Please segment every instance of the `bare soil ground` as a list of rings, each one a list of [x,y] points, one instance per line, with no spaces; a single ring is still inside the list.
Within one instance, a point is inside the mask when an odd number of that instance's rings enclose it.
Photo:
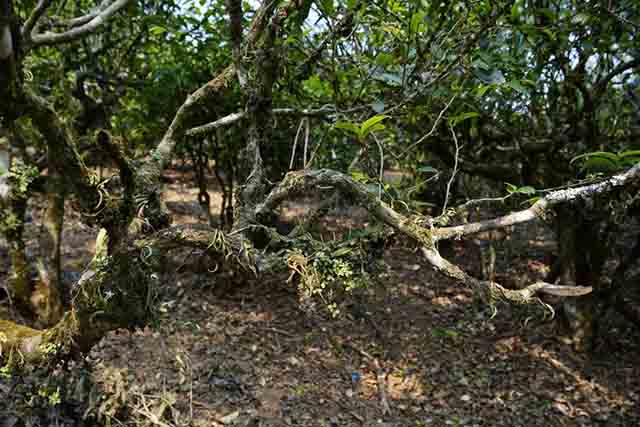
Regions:
[[[84,363],[68,367],[70,377],[81,369],[91,380],[78,391],[74,405],[81,408],[75,420],[69,415],[58,417],[58,425],[93,425],[98,422],[130,426],[387,426],[640,426],[640,335],[621,321],[611,320],[605,342],[593,354],[579,354],[556,338],[556,322],[544,320],[542,310],[499,306],[496,314],[475,299],[472,292],[439,276],[410,248],[399,246],[386,249],[387,270],[370,285],[371,291],[339,319],[309,319],[299,309],[295,289],[281,278],[240,283],[227,272],[211,272],[191,253],[178,254],[161,281],[158,321],[139,331],[114,331],[94,347]],[[548,232],[532,225],[512,230],[497,245],[497,278],[515,285],[541,277],[546,270],[545,254],[554,243]],[[94,231],[83,226],[71,215],[65,223],[65,270],[80,272],[91,254]],[[197,193],[183,176],[177,176],[166,193],[177,222],[197,222],[205,219],[195,200]],[[456,241],[450,254],[468,270],[479,274],[479,240]],[[0,426],[18,426],[15,415],[0,416]],[[20,399],[19,395],[3,395],[12,391],[0,386],[0,399]],[[28,233],[36,233],[37,212]],[[90,417],[80,421],[85,414],[100,414],[99,419]]]

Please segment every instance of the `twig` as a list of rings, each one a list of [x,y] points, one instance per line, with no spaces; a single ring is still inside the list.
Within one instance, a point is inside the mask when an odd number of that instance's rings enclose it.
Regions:
[[[376,374],[376,379],[379,399],[381,404],[382,408],[383,415],[388,415],[391,413],[391,409],[387,399],[386,388],[386,381],[383,369],[381,367],[378,359],[374,357],[365,351],[352,344],[346,341],[343,345],[352,349],[371,362],[373,367]]]
[[[305,141],[303,153],[303,168],[306,169],[307,167],[307,157],[309,138],[310,126],[310,122],[308,117],[304,117],[305,123]]]
[[[302,118],[300,122],[298,127],[294,141],[290,162],[289,169],[293,169],[293,165],[295,157],[296,150],[299,138],[305,118]]]
[[[40,0],[27,20],[24,25],[22,29],[22,37],[25,39],[29,39],[34,28],[50,6],[51,6],[52,2],[51,0]]]
[[[414,143],[400,153],[400,154],[394,157],[399,158],[403,156],[414,148],[428,138],[433,135],[444,114],[458,95],[459,94],[455,94],[440,112],[433,125],[430,131],[419,139]]]
[[[365,423],[365,419],[354,411],[349,409],[344,403],[338,400],[334,400],[335,403],[342,409],[347,412],[357,420],[363,424]]]
[[[373,363],[376,371],[376,375],[378,392],[380,402],[382,406],[383,415],[391,415],[391,409],[387,399],[386,388],[386,379],[383,371],[377,359],[374,359]]]
[[[499,202],[504,202],[509,198],[516,193],[512,193],[502,197],[488,198],[473,199],[466,202],[456,207],[455,210],[457,211],[465,209],[479,205],[484,203]]]
[[[317,153],[321,147],[326,135],[326,133],[325,133],[317,144],[315,148],[311,154],[311,156],[307,165],[307,167],[311,167],[312,164],[315,157]]]
[[[631,26],[636,30],[640,28],[640,25],[637,24],[622,16],[618,14],[613,10],[602,6],[598,7],[604,10],[618,20],[623,23]]]
[[[190,136],[194,136],[210,132],[220,127],[230,125],[246,118],[248,113],[241,111],[240,112],[232,113],[217,120],[200,126],[194,127],[186,131],[185,135]],[[278,108],[275,108],[270,112],[275,115],[297,115],[305,117],[316,116],[332,116],[339,112],[335,106],[329,105],[325,105],[315,109]],[[358,107],[348,110],[340,111],[340,113],[349,113],[356,112],[367,107]]]
[[[379,199],[381,199],[382,189],[384,177],[384,151],[382,145],[376,136],[373,133],[373,137],[378,147],[380,156],[379,178]]]
[[[454,139],[455,149],[454,167],[452,173],[452,174],[447,184],[444,204],[443,205],[442,214],[443,216],[446,212],[447,207],[450,195],[450,190],[456,175],[458,168],[459,157],[460,147],[454,130],[451,124],[449,124],[449,127]]]
[[[343,345],[353,350],[362,356],[370,361],[375,360],[375,357],[374,357],[365,351],[359,348],[353,344],[349,342],[344,342]]]
[[[271,327],[262,327],[259,329],[266,331],[268,331],[283,335],[292,338],[296,338],[296,336],[295,335],[283,330],[277,328]]]

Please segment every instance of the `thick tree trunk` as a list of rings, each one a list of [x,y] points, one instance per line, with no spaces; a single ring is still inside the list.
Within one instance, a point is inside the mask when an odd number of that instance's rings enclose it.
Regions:
[[[606,233],[600,229],[601,221],[587,219],[578,209],[564,208],[559,210],[558,225],[558,236],[560,252],[559,261],[560,267],[557,271],[561,283],[573,283],[577,286],[591,286],[596,290],[593,294],[567,300],[563,302],[561,314],[561,331],[572,344],[577,351],[584,351],[589,350],[593,347],[601,311],[597,299],[598,291],[601,287],[604,263],[608,255]]]
[[[35,287],[31,300],[35,313],[42,324],[49,326],[58,322],[63,315],[61,256],[61,242],[64,212],[64,194],[59,172],[55,168],[50,166],[47,184],[47,204],[43,220],[43,229],[39,240],[40,246],[40,254],[37,264],[39,279]]]
[[[26,200],[21,198],[10,198],[0,210],[0,214],[3,218],[1,222],[0,227],[9,246],[10,263],[9,276],[9,291],[13,300],[23,308],[29,307],[31,291],[28,271],[28,264],[25,251],[25,244],[23,238],[24,224],[24,220],[26,208]]]
[[[8,291],[12,299],[22,310],[26,310],[30,305],[31,288],[29,278],[28,264],[25,251],[25,244],[23,239],[24,223],[27,201],[27,193],[20,191],[15,178],[7,173],[12,167],[12,163],[16,162],[18,167],[18,158],[11,151],[12,146],[10,139],[12,135],[8,131],[5,136],[0,137],[0,170],[7,174],[0,177],[0,230],[8,243],[10,260],[9,272]]]

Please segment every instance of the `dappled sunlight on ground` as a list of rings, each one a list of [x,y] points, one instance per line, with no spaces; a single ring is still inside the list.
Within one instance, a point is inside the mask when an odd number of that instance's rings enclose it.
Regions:
[[[91,350],[88,359],[97,400],[90,407],[115,417],[112,423],[137,421],[139,425],[180,425],[203,426],[233,425],[268,426],[443,426],[448,425],[489,426],[590,426],[597,422],[609,426],[628,426],[640,424],[640,367],[637,362],[640,339],[637,333],[622,329],[609,336],[609,349],[592,355],[578,354],[556,339],[555,323],[544,320],[541,310],[499,306],[496,316],[466,288],[457,285],[434,273],[412,248],[396,245],[385,250],[386,269],[369,283],[369,289],[343,311],[342,317],[308,316],[300,310],[294,284],[286,283],[286,276],[257,280],[237,277],[227,271],[213,272],[191,253],[174,255],[165,266],[159,291],[159,320],[139,331],[113,331]],[[514,238],[496,243],[496,273],[515,284],[537,278],[547,270],[544,248],[550,236],[533,228],[514,230]],[[77,224],[76,217],[65,223],[65,267],[80,272],[92,254],[95,230]],[[195,190],[179,180],[168,185],[167,201],[173,201],[178,223],[204,222],[202,215],[183,206],[197,206]],[[456,242],[449,255],[472,272],[479,275],[480,243],[472,239]],[[345,218],[333,216],[324,222],[324,229],[336,234],[363,227],[363,217],[354,216]],[[384,415],[379,387],[383,386],[391,413]],[[543,243],[528,246],[529,240]],[[290,208],[304,210],[304,205]]]

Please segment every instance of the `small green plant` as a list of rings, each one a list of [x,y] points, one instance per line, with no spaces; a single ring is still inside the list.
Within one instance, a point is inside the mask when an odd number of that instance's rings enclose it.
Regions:
[[[335,127],[339,129],[344,130],[352,134],[356,137],[358,143],[364,144],[367,137],[374,132],[384,130],[385,126],[381,122],[390,117],[386,115],[376,115],[361,123],[345,122],[339,122],[335,124]]]
[[[38,395],[43,398],[47,400],[50,406],[58,406],[61,402],[60,389],[58,386],[55,391],[51,390],[47,387],[41,387],[38,391]]]
[[[580,171],[592,173],[606,173],[615,172],[633,165],[640,162],[640,150],[630,150],[626,151],[621,151],[617,153],[602,151],[587,153],[574,157],[570,162],[570,164],[580,161]]]
[[[438,338],[445,338],[449,339],[454,340],[458,339],[460,337],[460,333],[454,330],[449,329],[445,328],[435,328],[431,330],[431,332],[432,336]]]
[[[51,356],[56,354],[62,346],[60,344],[50,343],[40,344],[40,349],[43,353]]]
[[[1,367],[0,368],[0,377],[8,379],[9,378],[13,375],[11,375],[12,370],[9,364],[6,364]]]
[[[308,391],[308,386],[305,384],[299,384],[293,387],[293,394],[297,397],[303,397]]]
[[[517,194],[532,195],[536,193],[536,189],[533,187],[529,186],[525,186],[519,187],[509,183],[505,183],[507,192],[510,195]]]
[[[338,247],[327,245],[317,250],[311,255],[306,255],[300,250],[290,251],[286,261],[292,273],[291,278],[296,274],[301,278],[298,284],[298,291],[302,305],[312,309],[317,302],[335,318],[341,314],[340,306],[343,298],[349,295],[366,284],[366,274],[361,274],[362,269],[358,265],[362,263],[362,254],[355,239],[347,245]]]
[[[36,167],[14,162],[7,174],[8,179],[11,181],[14,194],[14,197],[21,197],[25,198],[30,184],[39,176],[39,172]]]

